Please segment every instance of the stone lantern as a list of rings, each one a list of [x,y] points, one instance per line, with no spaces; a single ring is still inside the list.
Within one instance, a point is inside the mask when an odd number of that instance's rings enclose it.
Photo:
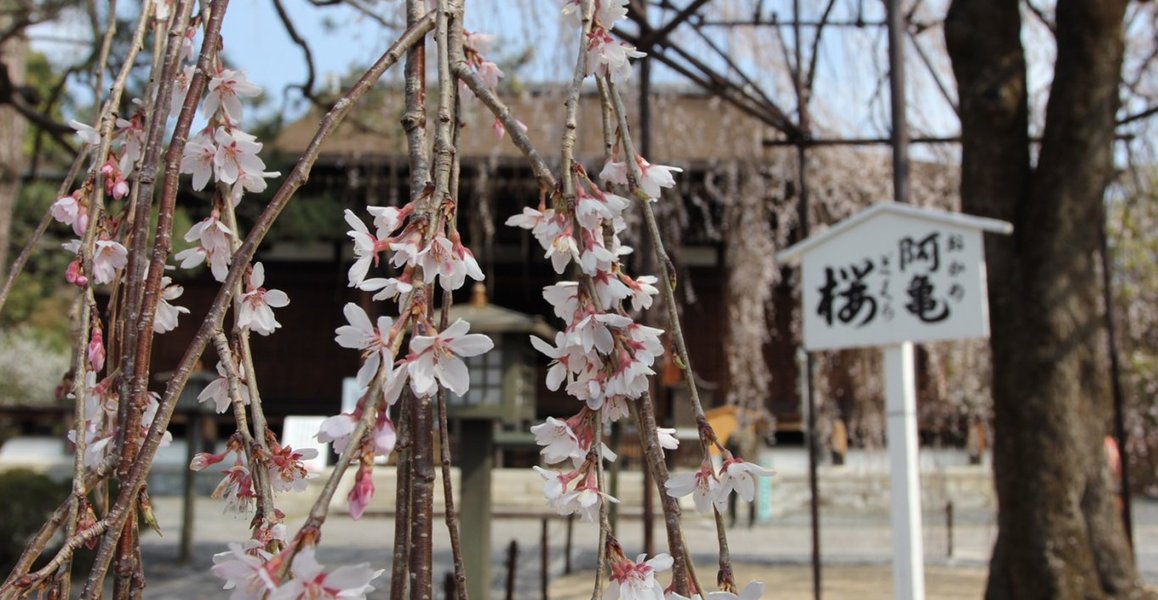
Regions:
[[[494,341],[494,349],[482,355],[465,359],[470,375],[470,389],[463,397],[447,394],[447,418],[459,423],[460,439],[457,461],[461,471],[460,524],[463,540],[473,540],[462,548],[470,598],[486,598],[490,596],[491,568],[491,472],[494,467],[494,446],[495,428],[501,424],[523,426],[536,416],[536,366],[539,360],[527,337],[532,334],[553,342],[555,331],[540,318],[492,305],[488,302],[484,285],[478,282],[473,289],[469,304],[453,306],[449,312],[449,323],[461,318],[471,324],[470,332],[486,334]]]

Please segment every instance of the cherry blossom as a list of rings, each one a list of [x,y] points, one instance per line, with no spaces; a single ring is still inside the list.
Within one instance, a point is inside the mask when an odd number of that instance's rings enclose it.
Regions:
[[[472,253],[457,239],[453,241],[442,235],[435,237],[416,257],[423,270],[425,283],[431,283],[438,277],[442,288],[451,291],[461,288],[467,275],[476,281],[482,281],[484,276]]]
[[[342,310],[349,324],[337,328],[335,340],[338,345],[346,348],[362,350],[366,358],[357,375],[357,384],[363,388],[367,387],[382,364],[390,364],[394,361],[389,342],[393,320],[387,316],[379,316],[375,325],[361,307],[353,303],[347,303]]]
[[[655,580],[655,572],[670,570],[674,562],[670,554],[662,553],[645,562],[646,555],[640,554],[634,562],[622,556],[611,564],[611,572],[604,600],[620,599],[625,600],[663,600],[664,596],[663,586]]]
[[[67,123],[75,130],[77,136],[86,144],[90,146],[99,146],[101,142],[101,135],[96,129],[88,125],[75,120],[71,120]]]
[[[145,141],[144,118],[142,114],[138,112],[129,119],[118,118],[115,122],[118,129],[117,135],[123,137],[123,149],[119,164],[119,170],[125,174],[130,173],[141,156],[141,152]]]
[[[371,234],[366,226],[351,210],[347,209],[344,213],[345,220],[353,228],[346,233],[354,242],[353,250],[356,258],[354,263],[348,271],[348,282],[350,287],[360,286],[364,281],[372,263],[376,265],[378,261],[378,253],[381,249],[377,238]]]
[[[577,354],[568,342],[568,336],[562,332],[557,332],[555,340],[555,347],[534,335],[530,336],[531,344],[534,348],[552,359],[548,372],[546,382],[548,389],[554,391],[558,390],[561,384],[565,381],[570,370],[569,364],[571,357]],[[582,355],[577,355],[576,360],[582,360]]]
[[[675,184],[673,173],[682,172],[682,168],[664,165],[653,165],[637,154],[636,161],[641,171],[642,179],[639,183],[642,190],[653,202],[660,197],[662,188],[672,188]],[[604,166],[600,174],[600,178],[611,183],[623,185],[629,185],[626,163],[610,160]]]
[[[234,234],[221,220],[219,211],[215,208],[208,217],[190,227],[184,238],[188,242],[197,242],[204,248],[212,252],[221,252],[227,255],[231,252],[231,239]]]
[[[188,269],[194,268],[205,262],[209,264],[214,279],[222,283],[227,277],[232,254],[225,252],[208,250],[202,247],[194,247],[179,252],[173,257],[179,264],[181,268]]]
[[[432,394],[437,390],[436,381],[460,397],[469,389],[469,376],[467,368],[461,357],[470,357],[482,354],[492,349],[494,344],[490,338],[481,334],[466,334],[470,326],[466,321],[459,319],[435,336],[414,336],[410,343],[410,355],[406,358],[412,389],[417,396],[426,396]]]
[[[264,174],[265,164],[258,155],[263,145],[256,141],[256,137],[236,128],[227,129],[219,126],[214,133],[214,141],[218,144],[213,159],[214,171],[218,180],[223,183],[232,184],[244,175],[255,175],[259,177]]]
[[[719,482],[709,463],[705,462],[698,471],[672,475],[666,483],[665,487],[669,496],[678,498],[691,494],[697,511],[703,513],[711,513],[714,502],[717,506],[722,506],[722,510],[726,509],[726,500],[722,503],[718,501],[719,496]]]
[[[50,210],[53,218],[63,224],[71,226],[76,235],[83,236],[87,228],[88,222],[87,209],[78,197],[80,193],[79,189],[75,194],[60,198],[53,204]]]
[[[124,268],[127,264],[127,249],[118,242],[106,239],[98,239],[95,243],[92,261],[93,276],[96,284],[109,284],[115,279],[117,271]],[[77,248],[79,249],[79,242]]]
[[[314,547],[305,547],[297,554],[291,567],[292,578],[281,585],[268,596],[269,600],[293,600],[356,599],[365,598],[368,593],[375,589],[369,584],[385,571],[371,569],[368,563],[339,567],[326,574],[322,565],[317,562]]]
[[[212,493],[211,497],[215,499],[225,499],[226,510],[241,513],[249,512],[253,508],[256,498],[253,486],[253,481],[248,468],[238,458],[236,463],[224,471],[225,476]]]
[[[586,458],[587,450],[581,446],[578,437],[571,427],[570,423],[553,417],[548,417],[545,422],[531,427],[530,431],[535,437],[536,443],[543,447],[540,452],[547,464],[555,464],[569,459],[582,461]]]
[[[265,275],[262,263],[258,262],[253,265],[250,280],[249,291],[241,297],[238,315],[238,326],[264,335],[268,335],[281,326],[275,319],[272,309],[286,306],[289,302],[288,296],[280,290],[275,289],[267,290],[262,287]]]
[[[544,257],[550,259],[553,267],[557,274],[562,274],[570,261],[580,262],[581,258],[577,244],[572,234],[572,230],[568,228],[559,233],[551,242],[551,243],[546,249],[546,253]]]
[[[261,88],[251,83],[246,78],[245,71],[236,71],[228,69],[222,69],[209,80],[208,87],[208,92],[202,105],[202,114],[208,118],[213,116],[219,108],[223,109],[227,118],[236,123],[242,119],[242,105],[239,98],[244,97],[254,97],[261,94]]]
[[[372,300],[379,301],[390,299],[396,299],[400,302],[405,302],[405,299],[412,290],[413,286],[410,282],[410,277],[409,273],[405,273],[397,278],[376,278],[366,279],[358,285],[358,288],[364,291],[378,292],[372,296]]]
[[[183,287],[172,283],[171,277],[163,276],[160,283],[161,289],[160,297],[157,304],[153,327],[155,333],[162,334],[174,330],[178,325],[178,318],[180,314],[189,314],[189,308],[174,305],[170,303],[183,295]]]
[[[213,559],[214,565],[211,570],[214,575],[225,580],[224,590],[232,590],[229,600],[259,600],[277,587],[274,578],[266,568],[266,564],[271,556],[259,548],[255,547],[248,548],[238,543],[229,543],[230,551],[214,554]],[[255,546],[255,542],[249,542]]]
[[[655,286],[658,280],[655,276],[647,275],[641,276],[633,280],[620,274],[621,281],[630,289],[632,309],[638,311],[650,308],[653,302],[653,296],[658,295],[659,291]]]
[[[720,487],[719,496],[726,498],[733,490],[741,497],[750,503],[754,500],[756,483],[754,476],[770,476],[775,474],[774,470],[765,468],[753,463],[746,462],[739,458],[725,459],[720,475]]]
[[[217,148],[207,131],[203,131],[192,137],[186,142],[180,164],[180,174],[192,174],[192,186],[195,191],[204,189],[214,171]]]
[[[593,30],[589,37],[587,51],[587,67],[589,75],[603,76],[609,75],[614,82],[621,82],[630,76],[631,70],[630,59],[644,57],[646,53],[638,51],[635,47],[615,39],[605,30]]]
[[[339,453],[344,452],[357,425],[360,409],[357,414],[343,413],[329,417],[323,420],[315,437],[322,443],[331,443],[335,451]]]
[[[267,461],[271,486],[274,491],[302,491],[306,489],[308,479],[312,478],[315,474],[310,473],[303,462],[318,457],[318,452],[315,448],[294,449],[287,445],[283,446],[272,444],[270,450],[270,455]]]

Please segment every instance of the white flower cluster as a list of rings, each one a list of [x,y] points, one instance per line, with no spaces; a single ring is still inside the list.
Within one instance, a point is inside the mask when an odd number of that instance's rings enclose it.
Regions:
[[[485,278],[471,251],[464,245],[456,229],[447,226],[446,220],[429,211],[417,215],[419,203],[432,201],[425,196],[399,207],[367,206],[373,229],[349,209],[344,214],[356,259],[348,272],[348,286],[371,292],[375,301],[396,300],[405,307],[416,286],[438,286],[449,292],[461,288],[468,277],[478,282]],[[440,332],[426,316],[415,317],[407,354],[400,358],[394,355],[397,340],[409,332],[402,330],[407,320],[383,315],[372,319],[362,307],[350,302],[342,309],[348,324],[337,328],[335,342],[341,347],[360,351],[363,361],[355,379],[360,389],[367,390],[377,376],[383,378],[381,389],[387,407],[395,403],[407,381],[416,397],[435,395],[440,386],[461,397],[469,390],[469,374],[463,358],[481,355],[493,348],[493,341],[485,335],[469,333],[470,324],[458,319]],[[317,439],[332,443],[337,451],[345,450],[363,413],[367,397],[364,393],[353,412],[327,417],[320,426]],[[370,463],[362,462],[348,500],[351,516],[360,517],[374,494]],[[369,451],[382,458],[394,450],[396,433],[385,407],[377,413]],[[394,277],[370,277],[372,268],[384,261],[401,271]]]
[[[241,99],[258,96],[262,89],[247,80],[244,72],[220,68],[209,79],[207,92],[199,111],[206,120],[205,126],[187,140],[179,172],[192,175],[192,187],[201,191],[212,181],[218,185],[209,216],[192,226],[183,238],[188,242],[196,242],[196,246],[178,253],[175,258],[183,269],[194,268],[204,263],[208,264],[214,279],[223,282],[228,274],[238,234],[222,221],[222,213],[237,206],[246,192],[259,193],[266,189],[266,179],[279,176],[278,172],[267,172],[259,153],[263,147],[255,137],[239,128],[244,111]],[[237,306],[238,325],[243,329],[270,336],[280,325],[272,310],[288,305],[289,297],[280,290],[264,288],[265,272],[262,263],[254,263],[247,274]],[[187,91],[193,67],[188,65],[174,87],[173,110],[178,110]]]
[[[225,580],[224,590],[232,590],[230,600],[278,600],[338,598],[346,599],[365,598],[367,594],[375,589],[370,583],[385,571],[372,569],[368,563],[339,567],[328,572],[316,559],[314,547],[304,547],[295,555],[292,547],[275,556],[262,549],[260,542],[251,541],[246,544],[231,543],[229,551],[214,555],[213,575]],[[288,578],[279,577],[280,566],[287,560],[293,560]]]

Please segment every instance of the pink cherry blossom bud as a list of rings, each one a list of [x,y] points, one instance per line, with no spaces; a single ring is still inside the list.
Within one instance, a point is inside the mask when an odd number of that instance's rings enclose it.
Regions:
[[[356,520],[361,518],[374,494],[375,490],[372,478],[372,465],[363,464],[358,471],[355,484],[348,496],[349,510],[351,517]]]
[[[67,282],[78,287],[83,288],[87,287],[88,283],[88,279],[81,271],[80,259],[78,258],[71,262],[67,268],[65,276]]]
[[[190,469],[194,471],[201,471],[208,467],[221,462],[225,457],[225,453],[219,455],[203,452],[195,455],[190,464]]]
[[[99,326],[93,329],[91,339],[87,349],[87,357],[93,372],[100,372],[104,366],[106,355],[103,340],[103,332]]]
[[[114,183],[110,194],[116,199],[122,199],[128,195],[129,191],[129,186],[126,180],[120,179]]]

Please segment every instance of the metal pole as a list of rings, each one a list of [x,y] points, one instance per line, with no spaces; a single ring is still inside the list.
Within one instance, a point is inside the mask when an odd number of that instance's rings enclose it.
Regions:
[[[799,383],[802,407],[806,414],[807,425],[806,440],[808,454],[812,553],[812,567],[813,595],[816,600],[820,600],[822,593],[822,571],[820,545],[819,501],[817,467],[815,401],[812,382],[815,362],[811,354],[802,348],[797,350],[797,361],[799,372]]]
[[[924,600],[923,549],[921,503],[917,459],[917,446],[915,375],[912,342],[884,346],[884,361],[888,451],[890,467],[890,521],[894,554],[893,563],[894,598],[898,600]]]
[[[813,381],[815,361],[811,353],[801,351],[801,380],[802,400],[807,404],[807,442],[810,498],[810,520],[811,524],[813,597],[817,600],[822,598],[822,575],[820,538],[818,467],[818,452],[816,409]],[[793,80],[797,103],[798,128],[801,133],[796,145],[798,173],[798,224],[801,241],[809,236],[810,193],[807,174],[808,167],[807,144],[810,136],[809,90],[805,89],[804,76],[803,43],[800,24],[800,0],[793,0],[794,59]]]
[[[904,62],[904,43],[903,16],[900,5],[900,0],[887,0],[888,46],[888,54],[890,69],[890,98],[892,121],[891,141],[893,146],[893,177],[895,202],[909,203],[909,165],[908,148],[909,136],[906,117],[906,108]]]

